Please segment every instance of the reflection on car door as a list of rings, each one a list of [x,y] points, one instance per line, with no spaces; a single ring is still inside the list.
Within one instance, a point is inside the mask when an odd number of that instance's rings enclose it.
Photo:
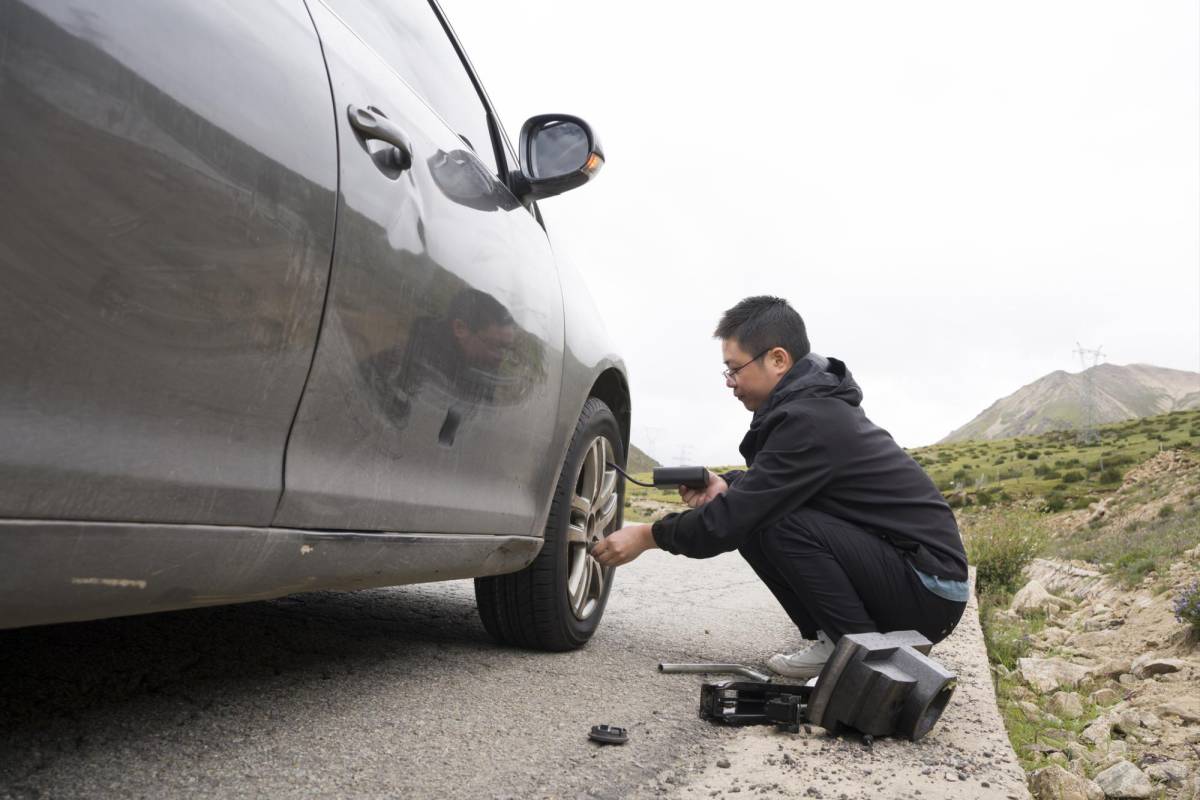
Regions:
[[[332,283],[315,363],[288,446],[284,495],[275,524],[338,529],[531,534],[559,466],[551,452],[560,385],[563,341],[562,298],[546,237],[496,176],[505,161],[495,153],[485,107],[434,12],[424,0],[313,0],[310,5],[324,47],[333,88],[340,144],[340,197]],[[369,138],[383,128],[392,142]]]
[[[327,78],[318,40],[302,0],[129,0],[118,5],[98,0],[8,0],[0,4],[0,460],[0,517],[96,520],[269,524],[280,496],[285,441],[312,358],[329,269],[336,204],[336,145]]]

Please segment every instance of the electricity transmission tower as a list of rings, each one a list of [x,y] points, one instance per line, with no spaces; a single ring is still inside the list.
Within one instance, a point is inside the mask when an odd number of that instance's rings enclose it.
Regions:
[[[1098,441],[1099,437],[1096,428],[1096,403],[1094,379],[1094,369],[1104,357],[1101,346],[1095,349],[1084,348],[1077,340],[1075,353],[1079,356],[1082,368],[1080,388],[1082,413],[1080,440],[1083,444],[1088,444]]]

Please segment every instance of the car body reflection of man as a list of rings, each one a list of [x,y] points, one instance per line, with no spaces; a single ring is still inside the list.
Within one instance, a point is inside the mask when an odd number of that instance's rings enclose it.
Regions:
[[[452,299],[444,318],[419,321],[414,327],[414,347],[410,352],[420,363],[406,365],[404,377],[411,380],[419,374],[437,377],[454,399],[447,409],[438,437],[439,443],[452,445],[462,422],[469,417],[477,404],[493,402],[496,389],[503,381],[501,369],[516,340],[516,324],[507,308],[490,294],[474,289],[464,289]]]
[[[392,425],[398,428],[407,425],[416,398],[431,387],[438,390],[426,394],[427,405],[441,405],[433,398],[450,396],[438,438],[443,444],[452,445],[459,427],[476,405],[493,403],[497,387],[507,384],[505,360],[512,351],[518,334],[516,323],[505,306],[488,293],[474,289],[464,289],[453,297],[444,316],[418,318],[412,325],[407,345],[397,367],[392,350],[381,353],[367,361],[367,369]]]

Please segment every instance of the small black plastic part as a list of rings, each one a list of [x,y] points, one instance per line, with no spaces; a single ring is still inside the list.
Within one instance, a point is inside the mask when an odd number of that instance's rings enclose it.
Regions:
[[[628,740],[628,735],[625,728],[603,724],[593,726],[589,733],[589,739],[604,744],[625,744]]]

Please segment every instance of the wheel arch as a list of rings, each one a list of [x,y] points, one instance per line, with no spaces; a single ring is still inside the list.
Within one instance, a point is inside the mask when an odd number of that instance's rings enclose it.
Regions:
[[[622,446],[626,460],[628,459],[631,434],[631,399],[627,379],[623,372],[616,367],[609,367],[600,373],[589,390],[588,397],[594,397],[605,403],[616,417],[622,438]]]

